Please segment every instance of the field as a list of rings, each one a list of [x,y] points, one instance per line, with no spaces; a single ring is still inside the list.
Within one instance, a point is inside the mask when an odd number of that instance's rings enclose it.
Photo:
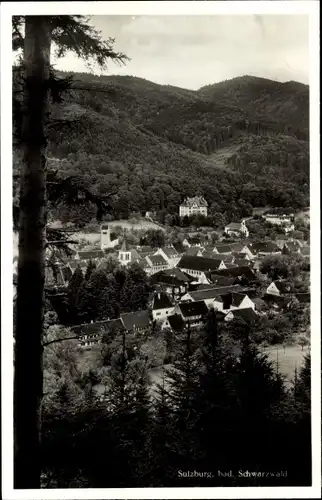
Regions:
[[[295,369],[299,370],[301,368],[304,358],[305,354],[309,352],[309,348],[304,346],[303,352],[301,347],[297,345],[293,346],[287,346],[284,351],[283,346],[277,346],[266,348],[262,351],[268,355],[268,357],[275,367],[279,366],[277,367],[280,373],[285,376],[286,382],[291,382],[294,376]]]

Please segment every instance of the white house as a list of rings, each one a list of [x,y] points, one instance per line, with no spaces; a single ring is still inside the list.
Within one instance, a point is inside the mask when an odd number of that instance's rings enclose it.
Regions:
[[[275,281],[274,281],[267,287],[266,292],[267,294],[280,296],[282,295],[291,293],[291,287],[289,284],[282,280],[277,280]]]
[[[253,301],[249,298],[247,294],[238,292],[231,292],[223,294],[217,295],[213,301],[213,308],[219,311],[223,312],[227,312],[238,309],[246,309],[250,308],[254,310],[256,307]]]
[[[152,310],[152,314],[153,320],[158,321],[163,321],[167,317],[172,314],[175,307],[167,294],[163,292],[156,292],[153,299]]]
[[[169,265],[167,261],[163,256],[159,254],[154,254],[156,255],[149,255],[145,257],[145,260],[147,264],[146,271],[149,275],[151,275],[163,270],[169,269]]]
[[[176,266],[180,260],[181,256],[180,255],[175,248],[172,245],[170,246],[160,248],[156,251],[154,255],[160,255],[167,261],[169,268],[172,268]]]
[[[208,313],[208,309],[204,301],[200,301],[196,302],[181,302],[176,305],[173,312],[174,316],[176,314],[181,316],[184,322],[189,324],[192,327],[196,327],[202,325],[204,319]]]
[[[183,255],[180,260],[177,266],[181,271],[191,276],[200,283],[209,284],[210,280],[207,276],[208,272],[217,270],[226,269],[225,263],[221,260],[202,258],[204,257],[196,257],[185,255]]]
[[[180,206],[179,211],[179,216],[181,217],[188,216],[192,216],[197,214],[201,214],[207,216],[207,210],[208,204],[204,197],[200,196],[196,196],[191,198],[187,197],[184,201]]]
[[[294,221],[294,214],[288,214],[290,215],[282,214],[264,214],[262,216],[265,221],[273,225],[275,225],[282,226],[284,230],[285,234],[286,234],[295,230]]]
[[[100,234],[101,249],[104,250],[109,248],[113,248],[119,244],[119,239],[117,238],[112,239],[111,234],[111,230],[108,224],[106,223],[105,223],[101,225],[101,236]]]
[[[245,220],[242,220],[242,221],[238,223],[236,222],[232,222],[226,226],[225,225],[224,231],[227,235],[234,236],[241,236],[248,237],[249,235],[249,231],[246,225]]]

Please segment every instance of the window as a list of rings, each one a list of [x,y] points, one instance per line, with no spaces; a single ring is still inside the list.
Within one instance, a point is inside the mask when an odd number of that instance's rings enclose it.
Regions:
[[[155,314],[157,315],[155,316],[160,316],[161,314],[161,312],[159,312]]]

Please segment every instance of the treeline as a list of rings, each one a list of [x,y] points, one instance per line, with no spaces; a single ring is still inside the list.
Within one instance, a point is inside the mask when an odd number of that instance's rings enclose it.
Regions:
[[[100,403],[95,399],[90,380],[71,372],[71,351],[66,348],[68,372],[56,380],[55,386],[49,379],[55,376],[55,358],[47,359],[47,386],[52,388],[48,400],[44,401],[42,449],[43,487],[113,487],[254,486],[307,486],[311,484],[310,377],[310,357],[306,357],[304,366],[294,377],[294,382],[290,388],[285,387],[282,377],[248,339],[248,331],[244,324],[239,344],[231,338],[225,326],[218,326],[214,312],[210,312],[206,324],[200,331],[188,329],[173,339],[176,358],[171,369],[164,366],[164,374],[156,391],[151,392],[146,371],[146,360],[134,336],[120,333],[104,347],[110,353],[97,376],[105,387],[104,400]],[[228,473],[228,478],[221,475],[219,471]]]
[[[121,313],[146,309],[151,289],[146,273],[136,264],[132,264],[124,268],[112,260],[108,260],[97,268],[95,263],[90,261],[84,275],[81,269],[77,267],[68,284],[67,293],[63,298],[52,296],[52,304],[58,316],[60,323],[64,325],[73,325],[118,318]]]

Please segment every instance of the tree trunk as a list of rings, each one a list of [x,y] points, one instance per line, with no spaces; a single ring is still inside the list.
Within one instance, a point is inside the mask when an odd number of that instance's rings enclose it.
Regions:
[[[26,16],[25,25],[24,58],[24,68],[25,72],[22,133],[23,143],[23,158],[21,176],[20,199],[19,244],[16,339],[15,346],[14,407],[15,442],[14,489],[40,488],[40,440],[41,406],[43,386],[42,346],[45,263],[45,231],[46,223],[45,190],[46,161],[45,156],[46,141],[44,131],[48,109],[48,87],[50,56],[50,32],[47,18],[43,16]]]

